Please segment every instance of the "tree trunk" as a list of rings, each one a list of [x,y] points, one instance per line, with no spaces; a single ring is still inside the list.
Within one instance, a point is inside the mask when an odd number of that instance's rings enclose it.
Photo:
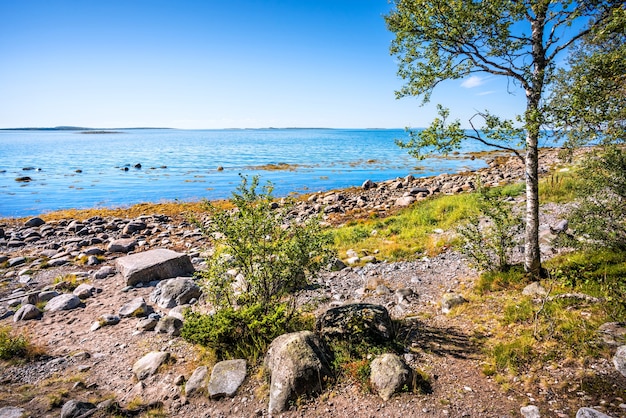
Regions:
[[[526,217],[525,240],[525,250],[524,267],[526,272],[530,273],[535,277],[539,277],[541,268],[541,258],[539,242],[539,207],[538,184],[538,133],[531,129],[527,134],[527,138],[525,162],[526,192]]]

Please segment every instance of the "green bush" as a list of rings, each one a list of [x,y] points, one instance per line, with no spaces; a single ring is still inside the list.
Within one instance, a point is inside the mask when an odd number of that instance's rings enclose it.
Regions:
[[[28,353],[30,344],[28,339],[22,335],[14,335],[10,327],[0,327],[0,359],[4,360],[8,360],[16,358],[24,358]]]
[[[626,155],[623,150],[617,147],[608,147],[601,155],[590,155],[584,162],[581,170],[584,174],[584,178],[578,186],[577,191],[580,201],[569,217],[569,226],[572,233],[569,237],[565,235],[560,236],[561,242],[565,245],[586,248],[596,248],[600,246],[613,249],[626,250]]]
[[[520,218],[513,215],[511,209],[511,204],[507,195],[498,189],[491,190],[479,186],[478,208],[481,216],[471,216],[466,223],[457,228],[462,240],[461,252],[479,269],[483,271],[506,271],[511,265],[511,251],[518,245],[517,238],[522,229],[522,222]],[[482,226],[480,222],[486,222],[486,225]]]
[[[212,221],[202,227],[206,235],[213,241],[216,251],[208,261],[208,270],[202,274],[210,301],[217,309],[255,304],[270,307],[289,293],[304,286],[326,265],[333,254],[331,250],[331,236],[322,231],[318,217],[299,223],[291,220],[292,203],[288,202],[281,206],[276,204],[272,196],[272,185],[268,183],[257,192],[259,177],[254,177],[250,183],[246,177],[242,177],[242,182],[233,196],[234,211],[225,211],[205,202]]]

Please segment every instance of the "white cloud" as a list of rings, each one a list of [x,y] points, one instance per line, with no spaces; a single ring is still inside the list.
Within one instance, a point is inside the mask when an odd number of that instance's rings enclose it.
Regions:
[[[489,91],[486,91],[480,92],[475,95],[479,96],[483,96],[493,94],[497,92],[493,90]]]
[[[465,88],[474,88],[484,84],[485,80],[482,78],[478,76],[472,76],[462,82],[461,86]]]

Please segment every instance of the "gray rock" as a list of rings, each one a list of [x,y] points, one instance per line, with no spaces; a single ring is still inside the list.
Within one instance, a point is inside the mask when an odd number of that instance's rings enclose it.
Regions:
[[[47,291],[43,291],[37,295],[37,298],[39,302],[47,302],[54,298],[54,297],[59,296],[58,292],[54,290],[49,290]]]
[[[150,281],[167,279],[182,276],[191,275],[195,270],[189,257],[185,254],[178,253],[167,249],[155,249],[119,258],[116,261],[117,272],[120,272],[128,285],[135,285],[139,283],[145,283]]]
[[[397,199],[393,204],[397,207],[407,207],[414,203],[416,200],[414,196],[410,195],[408,196],[403,196]]]
[[[361,303],[351,304],[329,309],[316,320],[316,329],[322,337],[359,341],[365,340],[375,343],[389,341],[394,337],[394,330],[392,321],[386,308],[379,305]]]
[[[150,331],[154,330],[159,321],[159,319],[151,317],[147,317],[142,319],[138,322],[136,327],[138,330],[145,331]]]
[[[598,332],[604,344],[611,346],[616,347],[626,344],[626,323],[622,322],[609,322],[603,324],[598,328]]]
[[[15,407],[9,406],[5,407],[0,408],[0,418],[21,418],[28,417],[30,416],[24,408]]]
[[[8,260],[8,266],[11,267],[15,267],[24,264],[26,261],[25,257],[15,257]]]
[[[87,416],[86,414],[96,409],[96,407],[94,404],[87,402],[83,402],[75,400],[70,400],[63,405],[61,412],[61,418],[77,418]]]
[[[44,311],[52,312],[64,310],[71,310],[77,308],[81,303],[80,299],[76,295],[70,294],[62,294],[51,299],[45,306]]]
[[[120,317],[124,318],[133,316],[134,317],[145,317],[148,313],[148,308],[146,303],[143,297],[136,297],[136,298],[128,302],[121,307],[118,313]]]
[[[441,303],[442,312],[446,314],[448,313],[455,307],[468,302],[464,297],[458,294],[452,293],[447,293],[443,295]]]
[[[133,366],[133,372],[138,380],[143,380],[152,375],[156,373],[158,369],[169,357],[169,353],[160,351],[158,352],[154,351],[147,354],[137,361]]]
[[[29,228],[34,227],[38,227],[46,223],[45,222],[43,219],[42,219],[38,217],[34,217],[25,222],[25,224],[24,225]]]
[[[202,292],[199,286],[190,278],[180,278],[171,279],[159,282],[150,296],[150,300],[155,303],[160,307],[164,309],[172,308],[178,305],[182,305],[187,304],[190,300],[199,298]]]
[[[616,369],[625,377],[626,377],[626,345],[622,345],[617,349],[616,353],[613,358],[613,363]]]
[[[204,390],[207,383],[208,375],[208,368],[205,366],[201,366],[196,368],[185,385],[185,396],[189,398],[190,397],[201,394]]]
[[[576,414],[576,418],[612,418],[612,417],[608,415],[591,408],[583,407],[578,410]]]
[[[331,376],[329,357],[320,339],[310,331],[299,332],[281,335],[272,342],[265,357],[264,364],[270,371],[270,390],[268,410],[270,414],[279,413],[285,410],[289,401],[302,395],[320,392],[325,378]]]
[[[93,274],[93,278],[97,280],[101,280],[115,274],[116,272],[115,268],[111,266],[103,266],[97,271]]]
[[[107,247],[107,251],[114,253],[127,253],[131,251],[136,247],[137,243],[136,239],[128,238],[123,238],[114,240],[109,243]]]
[[[35,305],[31,304],[25,304],[19,308],[16,312],[13,317],[13,322],[17,322],[21,320],[30,320],[37,319],[41,316],[41,312]]]
[[[98,318],[98,322],[103,326],[107,326],[114,325],[118,324],[121,320],[121,319],[118,315],[110,314],[103,314]]]
[[[371,371],[370,376],[370,381],[374,389],[384,401],[388,401],[394,393],[402,389],[403,386],[411,382],[412,372],[397,354],[387,353],[375,358],[372,362],[370,367]]]
[[[50,267],[57,267],[62,266],[67,264],[71,261],[70,260],[69,256],[64,256],[62,257],[54,258],[48,261],[47,264]]]
[[[529,406],[521,407],[520,409],[520,413],[526,418],[541,418],[540,411],[538,407],[533,405],[527,405]]]
[[[143,222],[138,220],[134,220],[129,223],[125,226],[123,230],[123,234],[131,235],[135,233],[143,230],[146,229],[146,224]]]
[[[180,331],[184,323],[178,318],[171,316],[165,316],[159,320],[154,330],[159,333],[164,333],[172,336],[176,336],[180,335]]]
[[[92,297],[96,290],[95,287],[91,285],[86,283],[83,283],[79,285],[74,289],[73,294],[77,296],[80,299],[86,299],[90,297]]]
[[[237,360],[228,360],[217,363],[213,368],[208,386],[208,392],[210,397],[214,399],[224,397],[233,397],[238,389],[246,378],[247,370],[247,365],[246,360],[239,359]]]
[[[368,179],[362,184],[362,188],[365,190],[368,190],[376,187],[376,184],[372,181]]]
[[[533,282],[525,287],[522,292],[523,295],[525,295],[533,297],[542,297],[547,295],[548,291],[542,286],[537,282]]]

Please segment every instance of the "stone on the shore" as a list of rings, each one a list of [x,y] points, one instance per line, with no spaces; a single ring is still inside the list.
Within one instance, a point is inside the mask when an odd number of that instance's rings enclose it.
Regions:
[[[60,416],[62,418],[76,418],[89,416],[89,412],[95,410],[96,406],[92,403],[79,401],[75,400],[70,400],[63,405]]]
[[[45,222],[43,219],[42,219],[38,217],[34,217],[26,221],[24,225],[29,228],[34,227],[38,227],[46,223]]]
[[[173,279],[165,280],[158,283],[155,289],[150,296],[150,300],[156,303],[160,308],[167,309],[172,308],[178,305],[183,305],[189,303],[190,300],[199,298],[202,293],[201,288],[190,278],[179,277]]]
[[[578,410],[576,414],[576,418],[612,418],[612,417],[608,415],[596,410],[592,408],[583,407]]]
[[[13,317],[13,321],[16,322],[23,320],[30,320],[37,319],[41,316],[41,312],[35,305],[31,304],[25,304],[18,309],[15,313]]]
[[[228,360],[217,363],[213,368],[208,386],[208,392],[210,397],[214,399],[224,397],[233,397],[245,379],[247,372],[247,365],[246,360],[240,359],[236,360]]]
[[[316,320],[316,329],[321,336],[328,338],[359,341],[365,340],[376,343],[390,341],[394,336],[394,330],[392,321],[386,308],[382,306],[378,305],[363,303],[356,303],[329,309]]]
[[[136,239],[130,238],[120,238],[110,242],[107,247],[107,251],[114,253],[127,253],[131,251],[136,247],[137,243]]]
[[[165,249],[155,249],[139,253],[122,257],[116,260],[116,268],[129,286],[133,286],[139,283],[146,283],[151,281],[167,279],[182,276],[191,275],[195,270],[189,257],[185,254],[179,253]]]
[[[617,349],[616,353],[613,358],[613,363],[616,369],[625,377],[626,377],[626,345],[622,345]]]
[[[271,373],[269,403],[268,409],[270,414],[276,414],[285,410],[289,401],[303,395],[322,391],[322,384],[326,378],[331,376],[329,357],[322,343],[316,335],[309,331],[302,331],[294,333],[285,334],[278,337],[271,343],[263,363]]]
[[[8,260],[8,266],[11,267],[15,267],[24,264],[26,261],[26,259],[27,258],[19,256],[21,257],[15,257]]]
[[[406,365],[397,354],[387,353],[377,357],[372,361],[371,366],[370,381],[374,389],[384,401],[388,401],[393,394],[401,390],[405,384],[410,383],[412,374],[411,370]]]
[[[159,367],[169,358],[169,352],[157,351],[159,352],[154,351],[147,354],[137,361],[133,366],[133,372],[138,380],[143,380],[152,375],[156,373]]]
[[[44,311],[50,312],[54,312],[64,310],[71,310],[77,308],[81,303],[80,299],[76,295],[72,294],[62,294],[51,299],[45,306]]]
[[[396,200],[394,204],[397,207],[407,207],[414,203],[416,200],[414,196],[410,195],[408,196],[403,196],[397,199]]]
[[[0,408],[0,418],[22,418],[30,416],[24,408],[9,406],[4,407]]]
[[[188,380],[185,384],[185,396],[189,398],[202,393],[207,383],[208,375],[208,368],[205,366],[201,366],[196,368]]]
[[[442,311],[445,314],[449,313],[454,307],[461,305],[468,302],[463,296],[455,293],[447,293],[443,295],[441,303]]]
[[[148,313],[148,308],[146,303],[143,297],[136,297],[136,298],[128,302],[121,307],[118,313],[120,317],[124,318],[127,317],[145,317]]]

